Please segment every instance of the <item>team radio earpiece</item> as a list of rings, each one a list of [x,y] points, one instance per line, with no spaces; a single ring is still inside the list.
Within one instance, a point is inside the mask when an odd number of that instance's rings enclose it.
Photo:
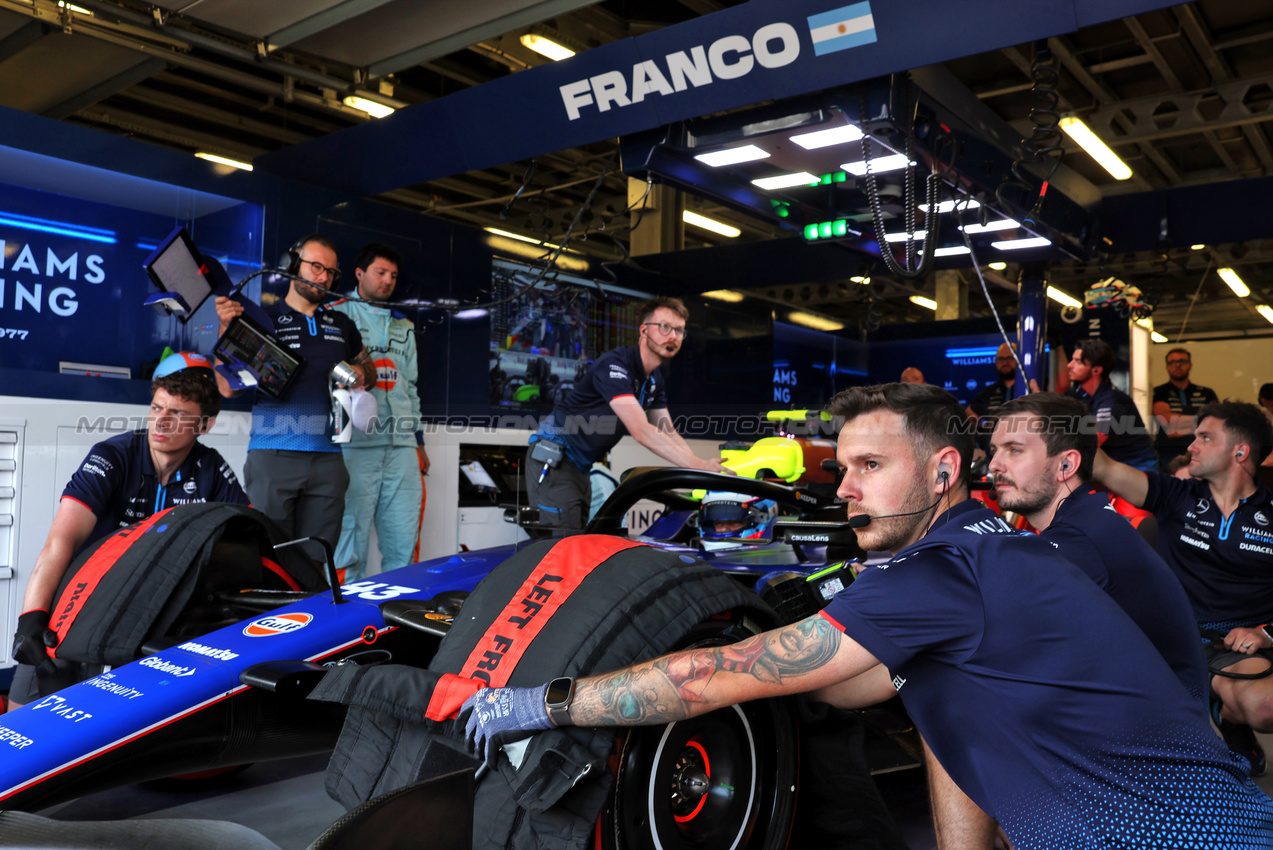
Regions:
[[[1063,460],[1060,465],[1060,470],[1063,472],[1068,472],[1070,468],[1069,461],[1067,460]]]
[[[926,513],[935,509],[946,496],[946,492],[949,488],[949,480],[951,476],[952,470],[948,463],[943,462],[938,465],[938,478],[947,485],[942,494],[933,504],[915,511],[890,515],[874,516],[864,514],[849,518],[847,523],[850,528],[857,529],[864,528],[875,520],[908,517]]]
[[[1236,454],[1236,458],[1239,462],[1244,459],[1246,455],[1245,451],[1240,449]]]

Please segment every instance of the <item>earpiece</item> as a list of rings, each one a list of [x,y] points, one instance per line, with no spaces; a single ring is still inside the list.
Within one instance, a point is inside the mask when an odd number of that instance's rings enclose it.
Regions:
[[[1069,460],[1063,460],[1060,465],[1060,470],[1063,472],[1068,472],[1070,468]]]
[[[943,462],[939,464],[938,471],[938,476],[942,481],[949,479],[951,475],[951,468],[947,463]]]
[[[1245,458],[1246,454],[1245,450],[1239,450],[1236,454],[1236,458],[1239,462]]]

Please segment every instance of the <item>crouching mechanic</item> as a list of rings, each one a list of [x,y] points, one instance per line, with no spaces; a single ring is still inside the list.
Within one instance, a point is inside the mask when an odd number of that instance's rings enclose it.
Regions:
[[[1053,393],[1041,392],[1018,398],[989,412],[994,421],[989,468],[1001,508],[1024,516],[1059,553],[1083,571],[1116,602],[1156,647],[1190,695],[1201,704],[1206,698],[1208,675],[1188,599],[1170,568],[1128,520],[1113,509],[1106,493],[1094,490],[1089,481],[1097,448],[1097,431],[1082,402]],[[930,795],[940,846],[990,850],[996,830],[993,822],[957,788],[934,758],[928,761]]]
[[[198,354],[183,352],[166,357],[155,370],[147,428],[115,436],[95,445],[65,488],[51,528],[26,585],[23,613],[19,618],[12,655],[19,664],[9,693],[12,709],[89,677],[81,664],[49,658],[46,646],[52,601],[66,569],[83,549],[115,531],[175,505],[206,502],[250,503],[232,470],[216,450],[203,446],[197,439],[213,426],[222,404],[209,359]]]
[[[429,462],[420,433],[420,404],[417,389],[417,353],[414,321],[376,302],[386,302],[393,296],[402,262],[400,254],[388,246],[372,242],[359,250],[355,264],[359,301],[339,300],[331,308],[352,318],[374,363],[376,382],[368,389],[377,401],[378,414],[365,431],[355,429],[351,441],[340,448],[349,476],[339,543],[335,551],[336,566],[344,571],[345,582],[358,580],[366,575],[369,544],[369,530],[374,520],[381,557],[381,570],[395,569],[413,563],[421,523],[424,494],[423,475],[428,472]]]
[[[1100,452],[1094,466],[1095,479],[1135,506],[1153,512],[1159,524],[1159,551],[1181,582],[1195,614],[1198,629],[1224,640],[1209,650],[1210,684],[1219,700],[1211,707],[1218,727],[1230,747],[1247,758],[1256,776],[1265,773],[1265,755],[1251,730],[1273,733],[1273,676],[1267,676],[1273,657],[1251,657],[1273,648],[1273,641],[1263,629],[1273,620],[1273,492],[1257,480],[1257,469],[1273,449],[1273,426],[1257,406],[1247,403],[1227,401],[1200,407],[1193,441],[1189,446],[1188,481],[1157,472],[1143,473]]]
[[[1187,691],[1147,637],[1095,583],[1038,536],[1020,535],[968,496],[968,463],[974,447],[966,415],[952,396],[933,386],[895,384],[842,391],[831,403],[832,414],[844,418],[836,456],[846,473],[839,489],[865,549],[896,552],[892,561],[866,570],[820,614],[730,646],[686,650],[609,674],[537,688],[482,689],[469,700],[468,734],[490,763],[498,757],[501,745],[552,725],[662,725],[747,700],[811,691],[833,703],[836,687],[863,674],[890,679],[933,754],[974,802],[1002,824],[1016,850],[1083,848],[1099,846],[1257,848],[1273,843],[1273,803],[1252,783],[1208,726],[1204,706]]]

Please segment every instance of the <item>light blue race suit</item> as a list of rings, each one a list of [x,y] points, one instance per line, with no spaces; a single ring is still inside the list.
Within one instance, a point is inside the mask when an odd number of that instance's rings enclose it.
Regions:
[[[374,519],[384,571],[411,564],[420,527],[423,483],[417,452],[417,432],[420,427],[420,405],[417,387],[418,366],[414,322],[393,310],[358,301],[339,300],[332,307],[354,319],[377,372],[376,386],[370,390],[377,401],[378,413],[365,432],[354,429],[352,440],[341,447],[350,478],[345,504],[340,541],[335,555],[337,567],[345,569],[346,583],[366,576],[369,530]]]

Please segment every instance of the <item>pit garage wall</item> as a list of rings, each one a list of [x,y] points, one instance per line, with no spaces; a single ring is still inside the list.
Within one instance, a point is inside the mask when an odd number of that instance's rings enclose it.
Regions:
[[[426,445],[432,469],[426,478],[427,502],[421,533],[421,559],[447,555],[457,552],[461,511],[469,510],[458,507],[461,445],[525,446],[530,435],[526,430],[497,429],[440,429],[429,434]],[[611,452],[611,468],[617,477],[630,468],[642,466],[667,466],[666,462],[639,444],[631,437],[624,437]],[[656,503],[641,501],[629,513],[629,528],[638,532],[650,523],[657,508]],[[720,440],[688,439],[688,443],[699,457],[717,457]],[[379,570],[379,557],[373,542],[369,561],[372,569]],[[497,540],[485,545],[494,545],[512,540]]]
[[[1195,383],[1212,388],[1220,398],[1257,403],[1259,386],[1273,381],[1273,337],[1222,340],[1156,344],[1152,346],[1148,356],[1150,390],[1168,380],[1165,364],[1166,353],[1172,348],[1183,347],[1190,351],[1193,366],[1190,378]]]

